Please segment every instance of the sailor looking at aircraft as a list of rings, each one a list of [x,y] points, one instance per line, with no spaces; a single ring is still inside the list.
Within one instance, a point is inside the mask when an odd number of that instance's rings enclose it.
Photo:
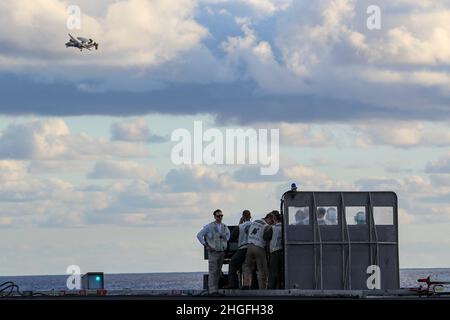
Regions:
[[[206,247],[208,254],[208,267],[209,271],[208,282],[208,286],[209,294],[214,295],[218,295],[218,290],[221,271],[223,264],[230,234],[228,227],[222,222],[223,216],[222,210],[218,209],[213,212],[214,219],[216,220],[204,226],[197,235],[199,242]]]
[[[321,207],[320,206],[317,210],[317,221],[318,225],[326,225],[327,223],[327,221],[325,219],[326,212],[325,208]]]
[[[236,228],[232,234],[231,239],[238,239],[238,249],[233,255],[230,262],[228,275],[229,279],[228,289],[237,289],[239,285],[238,284],[238,277],[237,273],[242,267],[245,262],[248,244],[248,234],[250,226],[252,223],[251,218],[251,214],[249,210],[244,210],[241,217],[238,228]]]
[[[276,223],[265,230],[264,235],[264,239],[270,242],[269,247],[270,255],[269,266],[268,289],[282,289],[282,281],[281,281],[283,261],[283,254],[282,231],[282,216],[278,211],[274,210],[272,213],[274,217],[274,223]]]
[[[256,266],[259,289],[266,289],[267,287],[268,268],[266,254],[266,242],[263,237],[265,229],[273,224],[273,213],[268,213],[265,218],[254,221],[250,227],[248,237],[248,245],[246,257],[244,264],[244,287],[248,289],[251,285],[253,271],[254,271]]]
[[[310,224],[309,219],[309,208],[307,207],[303,208],[302,208],[296,211],[295,216],[295,225],[308,225]]]

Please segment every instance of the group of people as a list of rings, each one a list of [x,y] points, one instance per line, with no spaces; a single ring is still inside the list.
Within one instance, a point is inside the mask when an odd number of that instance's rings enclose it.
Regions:
[[[327,210],[323,207],[317,207],[317,221],[318,225],[338,225],[338,220],[337,209],[334,207],[329,207]],[[305,207],[297,210],[295,214],[295,225],[309,225],[310,223],[309,217],[310,217],[309,211],[309,207]],[[359,210],[354,217],[355,224],[359,225],[366,224],[366,217],[365,212]]]
[[[320,225],[338,225],[337,209],[333,207],[326,209],[323,207],[318,207],[317,210],[317,223]],[[309,208],[305,207],[298,210],[295,214],[295,224],[300,225],[310,225],[309,216]]]
[[[279,212],[275,210],[267,214],[263,218],[252,221],[250,210],[244,210],[238,226],[231,235],[227,226],[222,222],[223,216],[222,210],[218,209],[213,212],[214,217],[214,221],[204,226],[197,235],[197,237],[201,244],[205,246],[208,252],[208,264],[209,268],[208,285],[209,294],[213,295],[218,294],[219,282],[228,242],[231,238],[238,241],[238,249],[232,257],[229,265],[228,282],[227,288],[234,289],[239,288],[238,272],[242,272],[243,278],[243,284],[242,289],[251,287],[254,275],[256,270],[258,289],[276,289],[281,288],[282,267],[283,263],[282,228],[282,218]]]

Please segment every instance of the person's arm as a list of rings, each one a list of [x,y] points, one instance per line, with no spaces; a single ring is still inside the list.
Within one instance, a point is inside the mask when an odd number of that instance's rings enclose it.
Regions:
[[[199,232],[198,231],[197,238],[199,241],[203,246],[207,245],[206,240],[205,242],[205,237],[207,234],[207,230],[208,232],[207,227],[209,226],[204,226]]]
[[[227,226],[225,231],[226,233],[226,240],[229,241],[230,239],[230,231],[228,227]]]
[[[272,227],[271,226],[267,226],[269,227],[266,227],[264,231],[263,238],[266,241],[270,241],[272,239],[273,231]]]

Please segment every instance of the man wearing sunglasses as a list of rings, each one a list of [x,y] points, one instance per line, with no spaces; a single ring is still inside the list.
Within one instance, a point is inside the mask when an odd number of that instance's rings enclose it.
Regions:
[[[199,242],[206,247],[208,254],[208,266],[209,270],[208,283],[208,290],[210,295],[218,295],[218,290],[221,271],[223,264],[229,238],[230,238],[230,232],[227,226],[222,222],[223,214],[221,210],[217,209],[213,214],[215,221],[212,222],[204,226],[197,235]]]

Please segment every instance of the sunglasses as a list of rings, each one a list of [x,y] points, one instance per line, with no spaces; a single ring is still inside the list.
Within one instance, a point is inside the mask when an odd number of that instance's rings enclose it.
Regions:
[[[216,217],[223,217],[223,215],[216,215]]]

